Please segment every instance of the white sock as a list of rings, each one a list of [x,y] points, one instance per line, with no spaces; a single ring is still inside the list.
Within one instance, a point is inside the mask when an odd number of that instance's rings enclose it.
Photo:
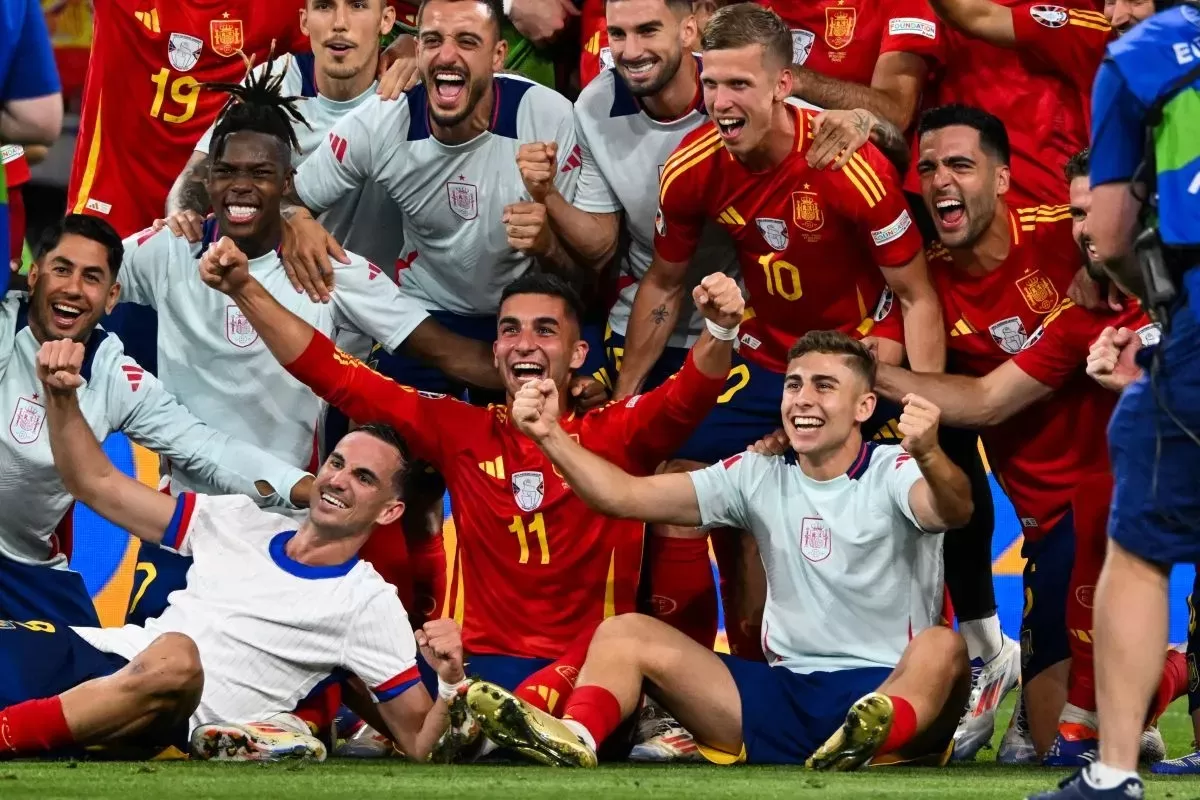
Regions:
[[[1094,762],[1085,769],[1083,775],[1085,781],[1094,788],[1103,790],[1117,788],[1126,780],[1139,778],[1138,773],[1134,771],[1124,770],[1108,766],[1102,763]]]
[[[597,743],[589,730],[583,725],[577,721],[572,719],[562,719],[563,724],[573,732],[594,752],[597,750]]]
[[[1081,724],[1093,729],[1098,729],[1098,720],[1097,713],[1093,711],[1088,711],[1068,703],[1065,703],[1059,717],[1059,723],[1070,723]]]
[[[959,631],[966,641],[969,659],[980,658],[985,664],[997,656],[1003,647],[1004,639],[997,613],[981,619],[959,622]]]

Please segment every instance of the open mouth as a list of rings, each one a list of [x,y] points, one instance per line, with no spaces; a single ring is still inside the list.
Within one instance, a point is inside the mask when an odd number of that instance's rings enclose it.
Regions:
[[[237,225],[243,225],[248,224],[254,221],[260,212],[260,208],[257,206],[242,204],[225,205],[225,215],[227,220],[231,223]]]
[[[60,328],[67,329],[73,326],[74,324],[84,313],[83,309],[73,305],[59,302],[51,305],[51,314],[54,324]]]
[[[341,41],[335,41],[327,44],[325,48],[336,55],[344,55],[355,47],[349,43]]]
[[[517,362],[510,367],[511,371],[514,377],[519,381],[523,383],[533,380],[541,379],[545,373],[545,367],[533,362]]]
[[[460,72],[448,70],[437,70],[433,74],[436,97],[444,104],[451,105],[457,102],[464,92],[466,85],[466,76]]]
[[[936,201],[935,206],[936,215],[944,227],[955,227],[961,223],[965,218],[965,204],[960,200],[953,198],[944,198]]]
[[[626,74],[631,77],[636,78],[644,77],[650,74],[657,62],[656,58],[634,62],[622,62],[622,67]]]
[[[323,505],[340,510],[344,510],[348,508],[348,505],[334,495],[327,491],[320,492],[320,499]]]
[[[821,428],[825,424],[823,420],[818,417],[797,415],[791,418],[791,422],[794,428],[798,431],[812,431]]]
[[[721,117],[716,119],[720,135],[727,140],[732,140],[736,139],[744,128],[746,123],[745,118],[731,117]]]

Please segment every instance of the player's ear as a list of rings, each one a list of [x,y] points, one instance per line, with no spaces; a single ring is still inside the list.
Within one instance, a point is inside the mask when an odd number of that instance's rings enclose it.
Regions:
[[[30,264],[30,269],[26,279],[27,286],[31,292],[37,282],[40,271],[40,262],[36,261]]]
[[[587,342],[581,338],[576,342],[574,346],[570,363],[570,369],[573,371],[580,369],[586,360],[587,355],[589,351],[589,346]]]
[[[877,403],[877,395],[873,392],[869,391],[860,396],[855,413],[855,419],[857,423],[862,424],[868,421],[874,413]]]
[[[493,364],[495,368],[499,371],[501,367],[498,352],[498,341],[494,342],[492,346],[493,356]]]
[[[114,281],[108,292],[105,303],[105,313],[110,315],[120,299],[121,285],[119,281]]]
[[[1009,166],[1001,165],[997,167],[996,178],[996,191],[998,195],[1005,195],[1009,189],[1011,181],[1011,171]]]
[[[396,20],[396,10],[387,0],[383,0],[383,11],[380,26],[380,31],[381,35],[389,33],[392,29]]]
[[[392,501],[389,501],[377,516],[375,522],[377,526],[384,526],[398,521],[402,516],[405,508],[405,504],[403,500],[397,498]]]
[[[695,50],[699,50],[700,41],[699,25],[695,13],[685,15],[682,20],[680,30],[680,40],[685,51]]]
[[[498,73],[503,70],[508,50],[508,44],[505,39],[500,38],[497,43],[493,54],[492,71]]]
[[[306,38],[310,36],[307,26],[308,15],[307,6],[307,1],[304,6],[299,11],[299,19],[300,29],[302,33]]]
[[[775,92],[775,100],[781,102],[785,100],[792,95],[794,82],[793,72],[790,64],[785,64],[780,73]]]

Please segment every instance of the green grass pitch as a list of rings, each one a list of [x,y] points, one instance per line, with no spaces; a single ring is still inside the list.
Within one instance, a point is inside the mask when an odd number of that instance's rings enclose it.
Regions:
[[[418,766],[395,760],[364,762],[332,760],[322,764],[106,763],[0,762],[0,800],[275,800],[394,800],[398,798],[464,798],[553,798],[557,800],[644,798],[655,800],[707,797],[769,799],[927,798],[952,800],[1012,800],[1052,786],[1066,772],[1036,768],[1008,768],[989,763],[995,751],[984,750],[977,764],[942,769],[886,769],[839,775],[809,773],[799,768],[611,765],[587,772],[524,766]],[[1161,726],[1172,757],[1187,752],[1193,735],[1184,702],[1178,702],[1164,716]],[[1200,800],[1200,780],[1171,778],[1150,781],[1146,797],[1176,800]],[[1011,699],[999,717],[1007,723]],[[998,729],[993,743],[998,744],[1003,731]]]

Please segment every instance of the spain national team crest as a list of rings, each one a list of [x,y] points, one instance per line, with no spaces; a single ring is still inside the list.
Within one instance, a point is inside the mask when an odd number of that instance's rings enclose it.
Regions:
[[[793,54],[793,64],[798,65],[803,65],[811,53],[813,45],[815,41],[815,34],[810,31],[802,29],[793,29],[791,31]]]
[[[472,220],[478,217],[478,191],[475,185],[463,182],[452,182],[446,184],[450,208],[456,215],[465,220]]]
[[[1052,282],[1039,271],[1035,271],[1022,277],[1015,282],[1030,309],[1036,313],[1045,314],[1053,310],[1059,302],[1059,294]]]
[[[765,242],[775,251],[783,251],[787,249],[789,242],[787,226],[783,220],[771,218],[757,218],[755,222]]]
[[[245,348],[255,343],[259,338],[257,332],[238,307],[231,304],[226,307],[226,317],[225,326],[227,340],[236,347]]]
[[[1025,347],[1028,337],[1022,321],[1019,317],[1014,316],[1000,321],[990,326],[989,330],[994,340],[1001,349],[1010,354],[1015,354],[1019,352]]]
[[[819,562],[828,558],[831,552],[832,540],[831,530],[825,521],[820,518],[805,517],[802,521],[801,538],[801,551],[805,558],[813,562]]]
[[[840,50],[846,47],[852,41],[856,25],[856,8],[844,6],[839,4],[844,0],[840,0],[838,5],[825,8],[826,22],[824,38],[828,46],[835,50]]]
[[[210,36],[211,46],[214,52],[223,57],[231,57],[244,47],[244,34],[242,21],[233,19],[210,20]]]
[[[29,399],[23,397],[19,398],[10,423],[10,433],[15,442],[21,444],[30,444],[37,440],[44,424],[46,412],[44,406]]]
[[[540,506],[544,498],[544,481],[543,474],[539,471],[520,471],[512,474],[511,479],[515,502],[524,511],[528,512],[533,511]]]
[[[192,69],[198,61],[203,45],[202,40],[196,37],[179,33],[171,33],[168,40],[168,60],[173,68],[182,72],[186,72]]]
[[[823,227],[824,221],[823,214],[818,201],[816,193],[808,191],[798,191],[792,193],[793,205],[793,223],[802,230],[811,233],[818,231]]]

